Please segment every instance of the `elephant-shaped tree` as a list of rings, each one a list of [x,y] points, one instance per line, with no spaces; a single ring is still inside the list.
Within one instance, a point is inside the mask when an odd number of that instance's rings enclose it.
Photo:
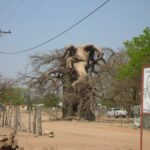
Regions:
[[[33,67],[33,72],[29,75],[26,74],[25,76],[27,80],[27,84],[32,88],[34,87],[35,91],[38,90],[38,94],[43,93],[41,94],[46,95],[53,92],[57,93],[62,94],[63,98],[63,106],[62,110],[63,114],[63,117],[74,116],[78,116],[79,118],[83,118],[89,120],[94,120],[94,116],[92,112],[92,105],[94,100],[94,96],[96,95],[94,87],[91,83],[90,76],[89,74],[98,72],[94,69],[96,65],[105,64],[106,62],[103,57],[104,53],[103,53],[102,49],[97,48],[93,45],[88,45],[77,47],[72,45],[61,50],[57,50],[55,54],[49,54],[37,55],[31,56],[32,63]]]
[[[72,45],[71,46],[67,48],[65,54],[64,53],[66,64],[66,70],[75,71],[76,77],[77,75],[77,80],[72,83],[72,86],[76,86],[74,85],[80,82],[85,82],[83,81],[87,80],[88,74],[88,70],[90,67],[92,71],[94,71],[94,67],[101,59],[105,64],[105,60],[103,58],[103,54],[104,54],[102,50],[97,48],[93,45],[89,45],[83,46],[77,48]]]

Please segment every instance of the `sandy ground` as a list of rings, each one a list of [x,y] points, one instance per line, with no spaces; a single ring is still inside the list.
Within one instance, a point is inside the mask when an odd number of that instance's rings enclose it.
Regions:
[[[54,132],[54,136],[55,137],[51,138],[45,135],[43,136],[35,137],[32,133],[22,132],[18,132],[16,138],[18,139],[19,145],[25,148],[25,150],[80,150],[139,150],[140,133],[139,129],[136,129],[131,126],[127,126],[123,125],[121,128],[120,124],[105,123],[99,122],[89,122],[69,121],[55,121],[51,122],[47,121],[43,121],[43,131],[46,130],[52,131]],[[143,150],[150,150],[150,131],[144,131],[144,137]],[[12,129],[4,128],[0,128],[0,134],[7,134],[11,133]],[[26,121],[26,118],[24,116],[23,121]]]

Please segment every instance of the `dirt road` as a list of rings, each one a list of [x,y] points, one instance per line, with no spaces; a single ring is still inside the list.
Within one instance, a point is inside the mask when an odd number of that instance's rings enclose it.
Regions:
[[[55,137],[51,138],[47,136],[36,137],[32,134],[24,132],[18,132],[17,138],[19,142],[19,145],[24,147],[25,149],[26,150],[43,150],[41,149],[50,150],[139,150],[139,129],[135,129],[123,127],[117,127],[113,125],[104,123],[89,122],[67,121],[57,121],[53,122],[43,122],[43,131],[46,130],[52,131],[54,132],[54,136]],[[150,132],[148,131],[144,131],[144,137],[143,150],[149,150],[150,148]],[[9,134],[11,131],[11,129],[4,128],[0,128],[0,134]]]

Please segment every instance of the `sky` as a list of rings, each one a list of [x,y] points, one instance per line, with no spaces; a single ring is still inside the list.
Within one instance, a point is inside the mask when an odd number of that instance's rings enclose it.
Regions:
[[[123,42],[127,40],[131,40],[135,36],[137,36],[142,33],[143,29],[146,27],[150,27],[150,0],[110,0],[106,5],[82,22],[74,28],[56,39],[38,48],[28,52],[12,55],[0,54],[0,72],[3,76],[13,78],[17,78],[19,72],[24,72],[26,66],[29,64],[31,55],[42,53],[46,53],[52,51],[56,49],[63,48],[72,44],[76,46],[87,44],[93,44],[97,47],[109,47],[116,51],[123,47]],[[0,0],[0,30],[5,31],[11,30],[12,34],[6,34],[0,38],[0,51],[10,52],[22,50],[30,48],[35,46],[53,37],[72,25],[84,17],[93,10],[106,0]]]

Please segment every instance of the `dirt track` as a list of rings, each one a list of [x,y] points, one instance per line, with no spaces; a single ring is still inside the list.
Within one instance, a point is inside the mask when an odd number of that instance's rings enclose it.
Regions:
[[[24,147],[25,149],[26,150],[40,150],[44,149],[55,150],[139,150],[139,129],[134,129],[123,127],[117,127],[114,125],[103,123],[89,122],[67,121],[57,121],[55,122],[44,122],[43,125],[43,130],[49,130],[54,132],[54,138],[51,138],[47,136],[38,137],[34,137],[34,135],[29,133],[23,132],[18,132],[17,138],[19,142],[19,145]],[[144,146],[143,150],[149,150],[150,148],[150,132],[148,131],[144,131]],[[4,128],[0,128],[0,134],[9,134],[11,131],[11,129]]]

